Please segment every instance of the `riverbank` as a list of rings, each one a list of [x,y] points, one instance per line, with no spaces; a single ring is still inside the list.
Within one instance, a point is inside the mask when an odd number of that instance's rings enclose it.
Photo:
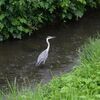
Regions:
[[[79,51],[79,55],[80,59],[79,58],[80,64],[80,65],[74,67],[74,69],[70,72],[61,76],[62,77],[54,77],[48,84],[44,85],[41,88],[41,85],[37,86],[37,88],[34,93],[32,87],[27,88],[23,88],[20,90],[15,86],[11,87],[10,85],[10,90],[11,90],[9,94],[1,92],[0,99],[1,100],[92,100],[99,100],[100,98],[100,39],[98,38],[96,39],[90,39],[88,43]]]

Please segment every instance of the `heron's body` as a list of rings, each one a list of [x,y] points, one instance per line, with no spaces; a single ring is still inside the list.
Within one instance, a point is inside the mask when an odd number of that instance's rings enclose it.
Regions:
[[[37,60],[36,66],[40,65],[41,64],[45,64],[46,59],[47,61],[48,55],[47,49],[43,51],[39,56]],[[43,57],[44,56],[46,57]]]
[[[47,60],[50,47],[50,44],[48,40],[53,38],[55,37],[48,36],[46,39],[46,41],[48,45],[46,49],[39,55],[36,63],[36,66],[39,66],[41,64],[45,64],[46,59]]]

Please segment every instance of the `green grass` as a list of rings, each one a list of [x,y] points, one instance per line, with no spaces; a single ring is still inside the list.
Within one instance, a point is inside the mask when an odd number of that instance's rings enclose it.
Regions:
[[[19,91],[17,87],[16,89],[16,86],[10,88],[11,92],[9,92],[9,94],[1,92],[0,98],[1,98],[0,100],[100,100],[100,39],[98,38],[96,39],[90,39],[88,43],[82,47],[82,50],[79,50],[80,64],[80,65],[74,67],[74,69],[70,72],[61,76],[62,77],[54,77],[50,82],[45,85],[42,86],[40,85],[39,84],[35,90],[35,92],[31,87],[27,88],[23,88],[20,90]],[[2,99],[3,98],[5,99]]]

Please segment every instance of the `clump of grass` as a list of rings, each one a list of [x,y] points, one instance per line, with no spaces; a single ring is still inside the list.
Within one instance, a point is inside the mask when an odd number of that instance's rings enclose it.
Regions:
[[[6,99],[4,100],[100,100],[100,39],[98,38],[96,39],[90,39],[88,44],[87,42],[87,44],[83,46],[82,51],[81,50],[79,51],[80,61],[80,65],[75,67],[74,68],[71,72],[68,73],[63,75],[60,77],[54,77],[48,84],[44,85],[41,88],[41,85],[37,86],[37,87],[34,92],[32,89],[33,88],[22,88],[22,90],[20,91],[15,92],[7,94],[2,94],[4,95]],[[2,95],[0,95],[1,99],[2,97]]]

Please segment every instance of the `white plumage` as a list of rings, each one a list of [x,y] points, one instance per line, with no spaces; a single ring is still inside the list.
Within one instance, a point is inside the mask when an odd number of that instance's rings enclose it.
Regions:
[[[46,49],[41,53],[40,54],[38,57],[36,64],[36,66],[38,66],[42,64],[45,64],[45,60],[46,61],[48,57],[48,53],[50,48],[50,44],[48,40],[51,39],[55,38],[56,37],[48,36],[46,39],[46,41],[48,45]]]

